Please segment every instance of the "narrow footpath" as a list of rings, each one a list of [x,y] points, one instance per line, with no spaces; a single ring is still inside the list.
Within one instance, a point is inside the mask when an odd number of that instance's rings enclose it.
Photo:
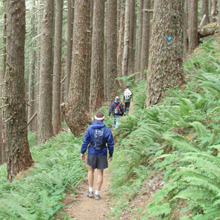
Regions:
[[[102,220],[111,219],[110,215],[111,205],[111,201],[109,195],[108,197],[108,192],[110,188],[110,176],[109,169],[105,169],[107,170],[104,170],[104,179],[100,194],[101,198],[100,200],[95,200],[94,198],[90,198],[86,196],[86,192],[88,191],[88,182],[87,180],[79,184],[77,188],[77,192],[75,196],[71,195],[72,194],[67,195],[63,202],[65,206],[63,210],[67,213],[68,217],[73,218],[77,220]],[[95,170],[94,177],[94,192],[96,189],[96,182],[97,174]],[[131,105],[129,113],[133,113],[133,102],[131,102]],[[111,162],[109,162],[109,166],[111,166]],[[59,219],[63,219],[61,218],[56,218]],[[86,164],[86,159],[85,162]]]
[[[64,210],[67,214],[69,218],[70,217],[79,220],[85,220],[89,219],[94,220],[99,220],[110,219],[109,217],[108,219],[109,210],[111,209],[110,205],[110,201],[108,197],[108,190],[110,186],[109,175],[108,170],[104,170],[104,181],[102,187],[100,197],[101,195],[101,200],[95,200],[94,198],[90,198],[86,196],[86,192],[88,191],[88,185],[87,181],[82,182],[79,186],[77,190],[79,192],[74,196],[76,197],[70,196],[70,195],[65,198],[64,204],[69,202],[68,201],[69,199],[70,204],[65,206]],[[96,188],[96,178],[97,176],[95,171],[94,178],[95,178],[94,183],[94,191]]]

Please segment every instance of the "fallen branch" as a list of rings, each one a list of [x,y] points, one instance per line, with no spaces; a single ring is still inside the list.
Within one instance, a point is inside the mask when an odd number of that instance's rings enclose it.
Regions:
[[[37,113],[36,111],[32,117],[31,117],[27,123],[27,126],[30,124],[37,115]]]
[[[152,13],[155,11],[152,9],[143,9],[143,12],[147,12]]]
[[[202,26],[204,27],[198,29],[198,33],[200,37],[200,38],[215,34],[217,31],[218,33],[218,29],[217,22],[209,24],[205,26]]]

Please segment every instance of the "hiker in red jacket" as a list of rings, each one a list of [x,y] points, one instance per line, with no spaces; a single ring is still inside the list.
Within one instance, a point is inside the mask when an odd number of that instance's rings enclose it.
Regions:
[[[112,112],[113,116],[113,129],[118,128],[119,124],[119,121],[120,117],[124,115],[124,109],[123,105],[120,101],[120,100],[119,96],[116,96],[115,98],[115,102],[112,103],[109,109],[109,114],[108,119],[110,116]]]

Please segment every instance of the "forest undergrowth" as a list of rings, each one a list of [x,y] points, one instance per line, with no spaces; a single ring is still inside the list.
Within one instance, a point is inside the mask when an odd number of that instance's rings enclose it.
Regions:
[[[110,194],[115,204],[111,211],[110,218],[119,219],[129,214],[130,219],[179,219],[183,220],[192,219],[220,219],[220,159],[219,155],[220,145],[219,127],[220,123],[220,39],[216,37],[204,41],[191,57],[184,65],[187,76],[187,84],[181,88],[177,87],[167,91],[169,95],[161,103],[144,109],[146,94],[146,82],[133,80],[133,76],[128,77],[124,80],[132,84],[132,91],[134,95],[134,113],[121,119],[119,128],[113,132],[116,144],[115,145],[114,159],[111,165],[111,184]],[[12,183],[7,181],[6,165],[0,166],[0,219],[34,219],[55,219],[55,214],[63,208],[62,200],[65,196],[67,191],[73,191],[81,181],[85,179],[85,171],[84,166],[79,157],[82,138],[76,138],[69,132],[64,132],[39,147],[34,141],[34,133],[29,134],[29,140],[32,156],[35,163],[33,167],[27,171],[18,175]],[[107,118],[108,112],[108,106],[104,105],[100,110],[104,111]],[[111,119],[106,119],[105,124],[111,127]],[[66,213],[62,213],[64,219],[69,219]]]
[[[145,83],[136,83],[134,101],[135,113],[123,119],[119,127],[116,131],[114,135],[117,141],[112,170],[112,187],[111,191],[117,202],[111,213],[116,219],[130,212],[128,219],[139,219],[143,220],[152,219],[180,219],[182,220],[193,219],[197,220],[220,219],[220,181],[219,177],[220,167],[220,134],[219,136],[220,117],[220,39],[218,37],[205,40],[184,65],[187,76],[187,84],[180,88],[176,87],[167,91],[169,95],[159,104],[144,109],[144,104],[146,95],[145,90]],[[137,203],[137,197],[141,204],[144,200],[139,198],[150,192],[151,197],[141,205]],[[154,190],[150,185],[151,181],[154,185]],[[154,195],[152,199],[152,192]]]

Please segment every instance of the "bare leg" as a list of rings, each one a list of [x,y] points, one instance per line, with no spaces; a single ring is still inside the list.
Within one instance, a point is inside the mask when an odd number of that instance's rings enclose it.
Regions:
[[[88,179],[89,187],[93,187],[94,175],[94,168],[93,170],[91,166],[89,166],[88,177]]]
[[[103,176],[104,170],[102,169],[97,169],[97,191],[100,191],[101,189],[101,188],[103,181]]]

